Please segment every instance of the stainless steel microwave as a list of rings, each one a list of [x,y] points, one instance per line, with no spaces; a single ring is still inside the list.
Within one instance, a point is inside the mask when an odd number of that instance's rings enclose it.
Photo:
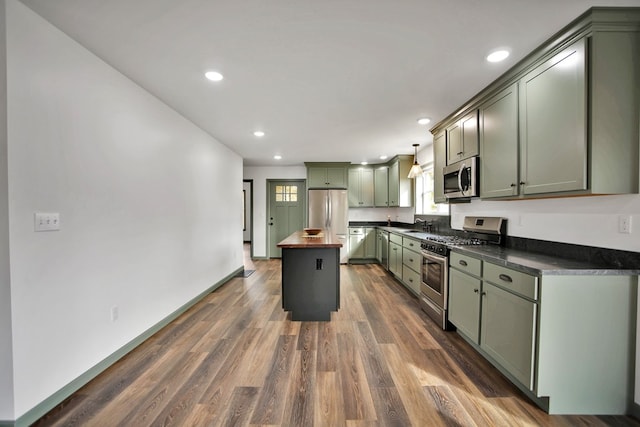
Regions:
[[[444,194],[446,198],[450,199],[475,197],[479,195],[478,176],[478,157],[476,156],[448,165],[443,168],[444,184]]]

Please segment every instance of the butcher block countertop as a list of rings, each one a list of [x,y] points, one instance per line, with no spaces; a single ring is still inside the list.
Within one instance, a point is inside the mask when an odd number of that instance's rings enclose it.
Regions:
[[[343,245],[336,235],[327,230],[322,230],[318,235],[309,235],[303,230],[295,232],[277,244],[277,247],[284,248],[341,248]]]

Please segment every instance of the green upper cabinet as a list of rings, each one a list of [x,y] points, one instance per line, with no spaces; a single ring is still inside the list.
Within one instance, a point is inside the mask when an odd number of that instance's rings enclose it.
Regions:
[[[413,156],[407,155],[400,155],[393,158],[389,164],[388,190],[390,207],[413,207],[413,188],[414,180],[407,178],[412,165]]]
[[[349,163],[304,163],[307,167],[307,172],[308,188],[347,188],[348,178],[348,169]]]
[[[456,162],[473,156],[478,155],[478,111],[473,111],[447,127],[447,164],[451,164]]]
[[[375,167],[374,172],[374,203],[375,207],[389,207],[389,167],[386,165]]]
[[[357,166],[359,167],[351,167],[348,172],[348,180],[349,184],[348,189],[348,193],[349,207],[374,207],[374,170],[369,167]]]
[[[587,189],[587,135],[586,118],[587,114],[586,91],[586,60],[585,41],[582,39],[565,49],[555,54],[524,76],[520,81],[520,127],[521,161],[520,182],[522,195],[583,190]]]
[[[512,196],[517,196],[519,187],[518,164],[518,99],[517,84],[513,84],[481,105],[479,110],[480,160],[480,198],[486,198]]]
[[[480,198],[515,198],[610,194],[638,194],[640,185],[640,89],[640,8],[592,8],[523,59],[477,95],[457,110],[471,113],[455,113],[432,128],[435,148],[439,136],[446,130],[446,156],[448,164],[467,155],[467,142],[473,139],[473,111],[477,109],[480,161]]]
[[[434,160],[433,180],[434,184],[434,203],[445,203],[447,200],[444,194],[444,186],[443,169],[446,165],[446,132],[443,130],[435,135],[433,140]]]

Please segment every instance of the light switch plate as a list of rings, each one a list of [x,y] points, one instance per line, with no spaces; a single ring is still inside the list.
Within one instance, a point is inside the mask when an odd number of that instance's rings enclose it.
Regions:
[[[38,232],[43,231],[56,231],[60,229],[60,213],[42,213],[38,212],[34,214],[34,231]]]

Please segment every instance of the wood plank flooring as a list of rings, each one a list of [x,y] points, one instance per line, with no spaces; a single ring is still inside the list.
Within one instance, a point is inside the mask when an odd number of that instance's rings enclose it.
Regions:
[[[541,411],[455,333],[442,331],[420,311],[417,300],[377,265],[341,265],[341,310],[332,314],[331,322],[292,322],[280,306],[280,260],[255,260],[252,267],[257,271],[247,278],[236,277],[208,296],[39,420],[36,426],[265,426],[606,426],[640,426],[632,417],[550,416]]]

